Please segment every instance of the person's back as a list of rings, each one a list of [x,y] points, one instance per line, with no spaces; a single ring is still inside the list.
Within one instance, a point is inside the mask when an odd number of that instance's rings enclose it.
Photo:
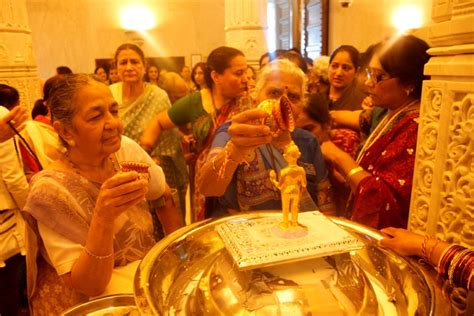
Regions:
[[[24,267],[25,261],[23,257],[25,254],[24,231],[24,222],[20,214],[20,209],[22,209],[26,201],[29,190],[28,183],[24,174],[20,159],[16,153],[17,142],[14,137],[0,143],[0,249],[0,315],[16,315],[19,311],[19,299],[20,293],[18,277],[22,266]],[[0,118],[8,113],[7,109],[0,106]]]

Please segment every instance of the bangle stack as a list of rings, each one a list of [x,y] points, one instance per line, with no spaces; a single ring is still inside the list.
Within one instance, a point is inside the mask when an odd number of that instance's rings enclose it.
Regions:
[[[440,275],[449,280],[450,284],[464,287],[464,288],[468,289],[472,287],[474,264],[474,250],[471,250],[459,245],[450,245],[443,253],[438,265],[438,271]]]
[[[98,260],[102,260],[107,259],[113,256],[114,254],[114,252],[111,253],[107,255],[103,256],[97,255],[91,252],[86,248],[88,247],[83,247],[84,251],[85,249],[86,254],[93,258]]]
[[[351,177],[358,173],[359,173],[365,170],[360,166],[358,166],[353,168],[347,173],[346,178],[346,183],[349,183],[351,179]]]

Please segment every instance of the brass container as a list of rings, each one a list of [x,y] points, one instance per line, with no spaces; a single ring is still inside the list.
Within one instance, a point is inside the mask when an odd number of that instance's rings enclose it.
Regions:
[[[276,214],[268,212],[255,212],[195,223],[178,230],[155,245],[142,261],[135,276],[134,287],[136,304],[142,314],[147,315],[351,315],[451,315],[450,305],[440,294],[439,288],[428,275],[430,270],[420,266],[416,261],[402,257],[390,251],[378,247],[377,241],[383,237],[378,231],[341,218],[330,218],[337,224],[362,240],[366,247],[349,253],[244,271],[238,270],[215,229],[216,226],[227,221],[242,221]]]

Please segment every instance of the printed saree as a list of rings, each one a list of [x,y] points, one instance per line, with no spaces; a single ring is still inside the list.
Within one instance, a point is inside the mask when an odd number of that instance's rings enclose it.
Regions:
[[[360,223],[380,229],[389,226],[406,228],[407,224],[413,177],[418,126],[419,110],[419,103],[414,103],[385,116],[367,140],[358,158],[359,165],[372,174],[372,176],[364,178],[357,187],[350,202],[351,219]]]

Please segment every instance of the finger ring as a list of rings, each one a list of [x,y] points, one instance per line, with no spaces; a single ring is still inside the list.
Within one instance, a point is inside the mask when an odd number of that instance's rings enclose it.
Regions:
[[[16,123],[13,119],[9,121],[11,124],[15,125]]]

